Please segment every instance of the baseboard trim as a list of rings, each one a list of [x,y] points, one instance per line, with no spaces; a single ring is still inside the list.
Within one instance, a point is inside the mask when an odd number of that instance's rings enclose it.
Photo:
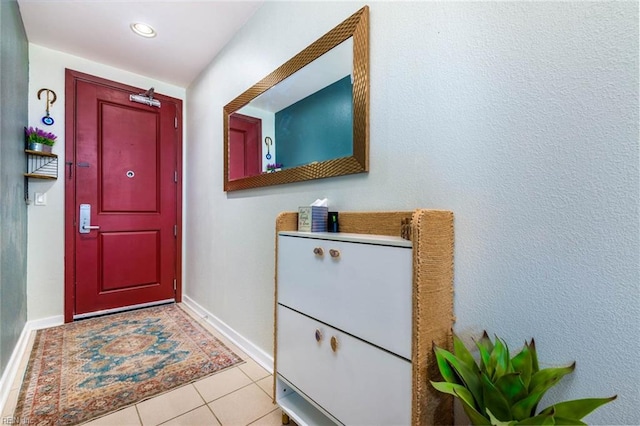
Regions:
[[[25,324],[7,365],[0,379],[0,413],[3,413],[15,380],[22,360],[25,355],[30,336],[32,331],[40,329],[47,328],[63,324],[64,317],[61,315],[38,320],[28,321]]]
[[[0,380],[0,413],[3,413],[10,393],[13,388],[13,384],[17,374],[19,366],[24,355],[29,338],[30,332],[26,323],[22,331],[15,347]]]
[[[192,299],[190,297],[183,294],[182,298],[182,302],[189,308],[237,346],[266,370],[272,374],[274,361],[272,357],[236,331]]]
[[[29,327],[29,331],[37,330],[47,328],[58,326],[64,324],[64,315],[54,316],[41,319],[37,320],[28,321],[27,324]]]

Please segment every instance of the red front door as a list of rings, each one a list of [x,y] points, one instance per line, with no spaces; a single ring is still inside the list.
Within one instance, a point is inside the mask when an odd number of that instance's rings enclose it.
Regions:
[[[245,177],[257,175],[262,172],[261,147],[262,123],[261,119],[236,113],[230,115],[229,124],[229,180]]]
[[[161,301],[175,300],[179,266],[178,234],[180,197],[179,192],[179,160],[181,149],[181,100],[155,95],[161,103],[160,108],[130,101],[129,95],[145,91],[67,70],[67,124],[65,177],[67,181],[66,234],[67,239],[65,320],[70,321],[75,316]],[[89,219],[91,228],[85,227],[87,219],[81,217],[82,209]]]

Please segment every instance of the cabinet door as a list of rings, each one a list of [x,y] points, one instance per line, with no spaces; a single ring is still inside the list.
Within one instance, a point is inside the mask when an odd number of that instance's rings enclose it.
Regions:
[[[411,359],[412,265],[412,249],[408,248],[280,236],[278,248],[278,302],[404,357]],[[322,255],[313,254],[316,248],[322,248]],[[337,250],[339,256],[331,257],[330,250]]]
[[[389,353],[291,310],[285,307],[278,306],[277,373],[298,388],[305,395],[346,425],[409,425],[411,416],[411,363],[395,355]],[[336,338],[337,346],[334,352],[331,345],[332,336]],[[318,331],[320,342],[315,340]]]

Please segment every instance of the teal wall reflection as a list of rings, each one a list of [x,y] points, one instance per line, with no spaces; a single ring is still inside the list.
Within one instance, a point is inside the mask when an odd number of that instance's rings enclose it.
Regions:
[[[282,164],[286,168],[353,155],[353,133],[352,129],[353,115],[353,103],[351,76],[349,75],[284,109],[275,114],[275,138],[277,142],[277,162]]]

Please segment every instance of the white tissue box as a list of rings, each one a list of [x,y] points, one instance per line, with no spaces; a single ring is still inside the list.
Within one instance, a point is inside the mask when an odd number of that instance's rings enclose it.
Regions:
[[[326,232],[327,230],[328,207],[316,206],[304,206],[298,208],[298,231],[309,232]]]

